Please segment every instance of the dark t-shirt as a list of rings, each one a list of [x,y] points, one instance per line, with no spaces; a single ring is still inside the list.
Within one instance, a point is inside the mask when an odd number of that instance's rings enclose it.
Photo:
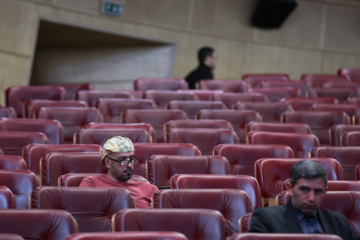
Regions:
[[[189,87],[189,89],[195,89],[195,87],[196,83],[203,79],[214,79],[214,76],[211,68],[203,64],[201,64],[194,70],[187,75],[185,79],[188,83]]]

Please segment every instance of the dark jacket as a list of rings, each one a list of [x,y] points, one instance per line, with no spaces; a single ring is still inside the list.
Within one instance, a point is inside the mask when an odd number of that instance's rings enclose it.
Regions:
[[[195,89],[195,87],[196,83],[203,79],[214,79],[213,73],[211,68],[203,64],[200,64],[197,68],[188,74],[185,79],[188,83],[189,87],[189,89]]]

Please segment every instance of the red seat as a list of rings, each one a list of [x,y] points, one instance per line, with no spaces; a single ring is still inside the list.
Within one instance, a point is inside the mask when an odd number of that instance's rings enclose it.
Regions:
[[[282,99],[281,102],[291,105],[294,110],[296,111],[300,111],[304,110],[305,111],[309,111],[312,105],[316,103],[326,103],[333,104],[338,103],[338,100],[334,97],[321,97],[317,98],[292,98]]]
[[[0,186],[0,209],[14,209],[16,208],[15,197],[11,190],[8,187],[4,186]],[[0,239],[2,239],[1,236],[0,234]]]
[[[259,233],[238,233],[240,234],[235,234],[228,238],[227,240],[341,240],[341,238],[335,235],[329,234],[312,234],[294,233],[290,234],[286,233],[273,233],[269,234]]]
[[[52,86],[58,86],[63,87],[66,91],[66,99],[69,100],[75,100],[77,92],[81,90],[94,90],[94,85],[93,85],[89,83],[65,83],[63,84],[52,84]]]
[[[171,120],[182,119],[188,119],[186,113],[182,110],[167,110],[163,109],[143,110],[131,109],[126,111],[124,119],[124,123],[147,123],[151,124],[154,128],[156,133],[156,140],[153,140],[153,142],[160,142],[158,143],[164,142],[164,130],[163,128],[165,123]]]
[[[288,146],[284,145],[280,145],[264,144],[265,145],[257,144],[220,144],[215,147],[213,151],[214,155],[220,155],[226,157],[230,164],[231,174],[238,175],[244,175],[255,176],[254,169],[254,164],[258,159],[265,158],[291,158],[295,156],[293,150]]]
[[[261,201],[260,188],[257,180],[253,177],[245,175],[232,175],[200,174],[177,174],[172,176],[170,180],[170,187],[173,189],[237,189],[245,191],[249,197],[252,203],[252,208],[255,209],[261,207]]]
[[[243,93],[248,91],[248,86],[247,88],[246,82],[239,80],[222,80],[216,79],[214,80],[200,80],[198,84],[198,88],[202,90],[221,90],[225,92],[232,92]]]
[[[246,139],[245,138],[245,127],[249,122],[254,121],[258,122],[262,121],[262,119],[259,113],[253,110],[201,110],[197,115],[197,119],[220,119],[229,121],[232,125],[236,133],[239,138],[239,142],[241,143],[245,143]]]
[[[157,107],[153,100],[149,99],[132,99],[110,98],[100,98],[97,103],[97,107],[102,115],[104,119],[103,118],[104,122],[109,123],[122,123],[123,121],[123,116],[128,109],[153,109],[157,108]]]
[[[215,100],[214,97],[216,94],[220,94],[225,92],[222,90],[213,90],[195,89],[187,89],[185,90],[176,90],[179,92],[191,92],[195,94],[198,98],[198,100],[203,101],[211,101]]]
[[[13,240],[23,240],[25,239],[21,236],[17,234],[1,233],[0,234],[0,239]]]
[[[252,88],[261,87],[261,81],[265,80],[282,81],[290,81],[290,77],[288,74],[276,73],[261,73],[259,74],[255,73],[251,73],[249,74],[245,74],[242,76],[242,80],[244,80],[248,85],[248,86]]]
[[[2,149],[0,147],[0,155],[4,155],[4,153]]]
[[[29,195],[35,188],[39,186],[38,178],[34,173],[28,170],[6,170],[0,169],[0,185],[5,186],[10,189],[15,197],[15,205],[17,209],[29,209],[29,203],[28,199]]]
[[[256,131],[248,133],[248,142],[251,144],[275,144],[286,145],[292,148],[293,152],[294,150],[295,157],[300,158],[304,157],[308,157],[311,150],[315,147],[319,146],[320,144],[318,139],[315,135],[307,133],[278,133],[272,132]]]
[[[190,143],[196,145],[200,150],[202,155],[212,155],[212,151],[215,146],[219,144],[234,144],[239,143],[239,139],[236,134],[233,130],[224,129],[202,128],[172,128],[169,133],[169,138],[165,140],[169,143]]]
[[[312,150],[310,154],[311,157],[327,157],[336,159],[341,165],[343,170],[343,178],[346,180],[356,180],[355,175],[355,166],[359,163],[360,149],[360,148],[356,147],[336,147],[338,146],[327,147],[323,146],[325,147],[317,147]]]
[[[262,102],[264,103],[256,102],[243,102],[245,103],[238,102],[235,107],[236,109],[245,110],[252,110],[257,112],[261,115],[263,123],[264,122],[281,122],[281,116],[287,111],[293,111],[293,109],[289,104],[278,102]]]
[[[245,92],[247,93],[221,93],[217,94],[214,96],[214,100],[222,101],[229,109],[234,109],[237,102],[269,102],[268,97],[261,93]]]
[[[333,97],[337,98],[340,103],[345,103],[348,98],[349,97],[358,96],[359,94],[357,88],[349,87],[337,87],[335,88],[309,88],[309,97]]]
[[[116,213],[113,217],[113,231],[174,231],[182,233],[190,240],[214,240],[225,239],[225,226],[224,219],[221,213],[217,211],[208,209],[126,209]]]
[[[170,187],[170,181],[171,177],[177,174],[222,174],[224,175],[229,174],[229,164],[226,158],[221,156],[187,156],[165,155],[154,155],[148,159],[146,163],[147,177],[146,177],[149,181],[151,183],[159,187],[159,188]]]
[[[360,131],[360,125],[354,125],[340,124],[336,124],[332,126],[330,130],[331,140],[331,145],[336,146],[343,146],[342,140],[342,136],[345,132],[350,131]]]
[[[85,152],[51,152],[44,156],[41,160],[40,166],[41,178],[41,186],[58,186],[58,178],[62,175],[68,173],[107,173],[107,169],[106,166],[102,166],[101,163],[102,153],[92,152],[91,153]]]
[[[327,191],[360,191],[360,183],[359,181],[347,180],[328,180],[327,183]],[[290,190],[290,189],[289,185],[290,181],[288,178],[283,184],[282,190],[285,191]],[[278,196],[280,197],[282,193],[281,192]],[[283,205],[286,202],[282,202]],[[280,199],[278,199],[281,201],[284,201]]]
[[[201,155],[200,150],[196,146],[192,144],[180,143],[134,143],[135,154],[139,159],[139,163],[134,166],[134,174],[140,175],[146,178],[146,167],[145,165],[147,160],[153,155],[177,155],[190,156]]]
[[[28,165],[27,164],[23,158],[19,156],[9,155],[0,155],[0,169],[15,170],[26,170],[28,169]]]
[[[26,102],[24,108],[24,112],[25,112],[24,116],[27,118],[38,118],[39,114],[38,113],[41,107],[88,107],[88,105],[85,101],[75,100],[38,100],[34,99],[36,100],[31,100]]]
[[[139,78],[134,81],[134,89],[136,90],[140,90],[144,91],[149,90],[172,90],[187,89],[188,87],[187,83],[184,79],[178,78]]]
[[[325,82],[332,81],[343,82],[347,82],[348,80],[346,77],[333,74],[310,74],[306,73],[301,75],[301,81],[305,82],[306,83],[308,87],[322,87],[322,84]]]
[[[162,109],[166,108],[166,107],[170,102],[171,101],[175,100],[186,101],[193,101],[198,100],[198,97],[192,92],[182,92],[167,90],[146,90],[144,94],[144,98],[153,100],[158,107]]]
[[[16,118],[17,116],[17,115],[14,108],[12,107],[8,107],[0,106],[0,118]]]
[[[119,90],[79,90],[75,99],[84,101],[91,107],[95,107],[98,100],[102,98],[120,98],[129,99],[134,98],[134,97],[131,92],[127,91]]]
[[[281,132],[285,132],[304,133],[312,133],[311,129],[308,124],[302,123],[277,123],[257,122],[251,122],[247,124],[246,128],[246,132],[255,131],[260,131]]]
[[[219,211],[224,216],[227,227],[227,235],[229,236],[238,232],[238,219],[244,215],[253,211],[251,202],[246,192],[236,189],[175,189],[169,190],[157,191],[153,196],[153,208],[170,209],[211,209]]]
[[[313,111],[342,111],[346,113],[350,118],[351,119],[358,114],[360,114],[360,105],[354,104],[332,104],[320,103],[317,103],[313,104],[310,110]]]
[[[64,137],[64,143],[73,143],[73,138],[75,133],[82,129],[87,124],[91,122],[102,122],[102,117],[98,109],[91,107],[85,108],[87,107],[45,107],[40,109],[39,114],[39,119],[53,119],[57,120],[61,123],[63,127]]]
[[[360,114],[356,114],[353,118],[353,123],[357,125],[360,125]]]
[[[172,232],[166,231],[168,232],[156,231],[129,231],[127,232],[116,232],[106,233],[102,232],[92,233],[82,233],[72,234],[67,237],[66,240],[141,240],[187,240],[186,236],[178,232]]]
[[[54,209],[48,210],[37,209],[33,210],[13,209],[9,209],[5,210],[1,210],[0,218],[1,226],[0,233],[15,234],[22,236],[25,239],[41,239],[54,240],[65,239],[69,235],[78,232],[77,224],[75,220],[70,213],[63,210]]]
[[[180,109],[185,111],[189,119],[195,119],[196,115],[200,110],[205,109],[226,109],[226,106],[220,101],[189,101],[171,100],[167,106],[167,109]]]
[[[249,213],[243,216],[243,217],[239,219],[239,232],[242,233],[242,234],[247,232],[250,226],[250,221],[252,213]]]
[[[355,82],[359,82],[360,80],[360,69],[352,68],[342,68],[338,70],[338,74],[339,76],[343,76],[350,80],[351,81]]]
[[[63,137],[63,128],[60,122],[56,120],[48,119],[39,119],[17,118],[0,118],[0,131],[7,131],[30,132],[40,132],[46,135],[48,139],[50,144],[62,144],[64,140]]]
[[[129,138],[133,143],[138,142],[147,143],[145,142],[152,143],[152,138],[149,132],[143,129],[131,128],[115,128],[113,129],[82,129],[74,135],[74,140],[75,144],[95,144],[102,145],[109,139],[115,136],[120,136]]]
[[[343,133],[342,138],[342,146],[360,146],[360,131],[351,131]]]
[[[307,95],[307,86],[305,82],[301,81],[294,80],[290,81],[269,80],[268,80],[262,80],[261,83],[260,82],[262,88],[270,88],[289,87],[293,87],[297,88],[300,92],[300,96],[302,97],[306,97]]]
[[[360,103],[360,96],[356,96],[354,97],[350,97],[345,101],[349,104],[356,104]]]
[[[301,96],[301,93],[298,88],[294,87],[273,87],[271,88],[253,88],[248,91],[250,92],[257,93],[261,93],[265,95],[269,100],[271,102],[279,102],[281,99],[286,98],[296,98]]]
[[[321,84],[323,88],[328,88],[345,87],[353,87],[357,88],[360,87],[360,82],[355,82],[339,81],[326,81],[328,82],[324,82]]]
[[[355,174],[356,180],[360,180],[360,164],[358,164],[356,165]]]
[[[22,156],[22,150],[26,145],[34,143],[43,144],[49,144],[49,141],[47,137],[44,133],[36,132],[30,132],[8,131],[0,131],[0,147],[5,155],[11,155]]]
[[[86,188],[54,187],[42,187],[35,189],[30,196],[31,209],[60,209],[71,213],[77,222],[79,232],[111,232],[112,229],[111,220],[112,215],[123,209],[134,208],[134,204],[133,199],[129,190],[121,188]]]
[[[6,106],[14,108],[16,112],[18,117],[23,117],[24,106],[27,101],[35,99],[61,100],[64,100],[66,97],[66,91],[63,87],[55,86],[14,86],[6,89],[5,93],[6,101]]]

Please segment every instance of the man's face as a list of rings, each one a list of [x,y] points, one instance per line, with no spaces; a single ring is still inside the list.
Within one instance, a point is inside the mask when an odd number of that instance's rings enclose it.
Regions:
[[[305,215],[310,215],[314,214],[319,207],[326,192],[325,182],[322,178],[310,179],[300,178],[296,184],[291,188],[292,194],[292,201],[293,205]]]
[[[205,65],[206,65],[211,68],[214,69],[216,65],[217,59],[217,57],[215,53],[214,52],[211,56],[207,56],[205,60]]]
[[[134,156],[134,152],[127,152],[125,153],[113,153],[107,156],[106,161],[106,165],[108,169],[108,175],[112,178],[119,181],[127,181],[131,179],[133,174],[133,170],[134,164],[130,163],[127,165],[123,166],[118,162],[109,159],[109,158],[117,160],[121,160],[125,157],[128,162],[130,156]]]

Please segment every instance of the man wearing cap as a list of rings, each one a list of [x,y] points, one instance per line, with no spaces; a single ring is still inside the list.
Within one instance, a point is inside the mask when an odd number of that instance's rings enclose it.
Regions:
[[[131,193],[134,199],[136,208],[150,208],[151,200],[152,195],[159,189],[157,187],[147,182],[138,182],[132,179],[134,165],[138,164],[138,159],[134,154],[134,147],[130,139],[125,137],[117,136],[106,141],[103,147],[103,158],[102,156],[101,164],[106,166],[108,170],[107,174],[102,174],[97,176],[84,178],[80,184],[80,187],[119,187],[128,189]]]

